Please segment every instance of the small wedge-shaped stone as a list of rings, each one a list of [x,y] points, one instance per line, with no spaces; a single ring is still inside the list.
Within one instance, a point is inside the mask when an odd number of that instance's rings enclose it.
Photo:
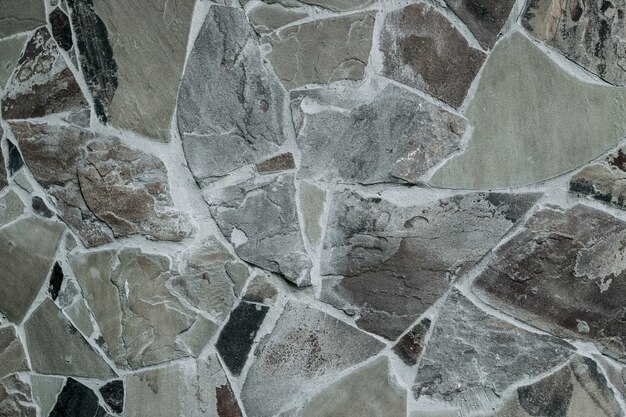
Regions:
[[[586,83],[569,74],[521,33],[516,33],[499,43],[490,56],[482,73],[477,92],[468,110],[468,119],[475,129],[464,153],[453,158],[435,173],[431,181],[433,185],[454,188],[489,189],[524,185],[548,179],[566,173],[599,156],[618,142],[626,132],[626,89]]]
[[[475,290],[487,302],[530,324],[559,336],[593,341],[608,354],[622,361],[626,360],[626,336],[624,295],[626,291],[626,222],[616,218],[605,212],[582,205],[578,205],[565,211],[545,209],[533,216],[525,226],[524,230],[500,247],[487,267],[474,283]]]
[[[355,88],[350,85],[336,83],[326,88],[308,89],[292,93],[292,108],[298,144],[302,154],[300,175],[306,178],[328,181],[355,182],[366,184],[381,182],[416,182],[421,175],[447,157],[461,149],[460,141],[466,128],[466,121],[428,102],[417,95],[397,86],[370,82]]]
[[[89,378],[106,379],[116,376],[114,372],[104,360],[85,339],[51,300],[46,299],[32,314],[24,325],[28,350],[33,370],[41,374],[54,375],[65,375]]]
[[[0,416],[13,417],[37,417],[37,408],[32,402],[30,386],[25,381],[20,378],[19,374],[13,374],[0,380]]]
[[[619,417],[623,416],[621,409],[597,364],[591,359],[577,355],[563,368],[533,384],[519,387],[498,411],[489,417],[532,417],[539,416],[562,417]]]
[[[488,314],[478,308],[457,290],[453,290],[442,307],[439,317],[434,323],[432,333],[419,365],[413,390],[416,399],[423,396],[460,407],[462,417],[473,411],[490,410],[489,397],[494,399],[510,386],[526,379],[536,377],[562,364],[573,354],[574,347],[554,337],[529,332]]]
[[[376,12],[363,12],[354,14],[316,20],[287,27],[267,36],[263,41],[270,44],[272,48],[268,58],[276,73],[288,90],[307,84],[324,84],[343,79],[359,80],[363,77],[370,53]]]
[[[624,18],[626,11],[626,2],[622,0],[603,1],[559,0],[531,0],[522,19],[522,24],[532,35],[558,50],[570,59],[593,73],[598,75],[610,83],[626,85],[626,40],[623,35],[626,30],[626,22]]]
[[[483,0],[479,2],[472,0],[444,0],[449,7],[455,12],[468,27],[476,38],[484,48],[489,48],[493,46],[498,36],[508,17],[515,2],[514,0]]]
[[[27,362],[22,344],[16,333],[15,327],[8,327],[0,328],[0,378],[3,378],[13,373],[23,371],[28,371],[29,367]]]
[[[27,35],[23,34],[21,35],[17,35],[7,39],[0,40],[0,90],[4,90],[6,83],[10,78],[24,48],[25,43],[28,39]]]
[[[9,190],[3,197],[0,197],[0,226],[2,226],[13,221],[14,220],[24,213],[25,206],[23,202],[17,194],[13,190]]]
[[[281,275],[286,279],[300,287],[310,285],[310,273],[311,263],[305,249],[296,208],[296,192],[293,174],[248,181],[219,190],[205,193],[205,197],[211,208],[211,212],[221,231],[233,243],[236,254],[243,260],[270,271]]]
[[[443,15],[427,4],[420,3],[411,5],[391,12],[387,15],[381,32],[380,49],[383,55],[383,75],[402,83],[422,90],[454,107],[459,107],[463,102],[469,88],[486,58],[486,54],[480,50],[473,48],[453,24]]]
[[[240,167],[260,160],[274,153],[281,144],[292,134],[285,119],[289,117],[286,107],[286,95],[276,77],[264,66],[256,37],[243,11],[235,8],[213,5],[210,9],[188,59],[178,98],[178,126],[183,142],[183,146],[189,167],[197,181],[223,176]]]
[[[6,37],[17,33],[31,30],[46,24],[45,2],[38,0],[3,0],[0,9],[0,37]]]
[[[72,72],[61,55],[53,38],[47,28],[43,27],[36,31],[27,44],[18,62],[15,71],[7,88],[7,93],[1,102],[3,119],[19,119],[40,117],[51,114],[65,112],[74,113],[89,112],[89,106]]]
[[[96,394],[91,389],[72,378],[68,378],[66,383],[58,397],[55,406],[48,417],[67,417],[71,416],[100,417],[107,417],[106,410],[100,406],[98,398]]]
[[[0,311],[13,323],[20,324],[36,297],[49,274],[60,239],[66,227],[60,223],[33,217],[29,217],[0,229],[0,259],[2,259],[2,268],[0,268]]]
[[[356,323],[359,327],[390,339],[396,339],[413,322],[446,292],[451,282],[466,272],[500,241],[533,204],[539,198],[539,194],[466,194],[440,200],[428,205],[403,207],[377,197],[368,197],[352,191],[338,191],[333,197],[322,255],[321,274],[334,276],[323,280],[321,300],[358,316]]]
[[[242,389],[241,399],[249,417],[271,417],[301,393],[320,386],[328,379],[340,372],[363,361],[379,352],[384,344],[353,327],[321,311],[297,302],[290,302],[286,306],[273,331],[262,340],[255,353],[256,358],[248,372],[247,377]]]
[[[622,165],[625,157],[623,152],[620,148],[618,155],[610,155],[607,160],[600,163],[588,166],[573,176],[570,182],[570,190],[574,193],[588,195],[594,199],[602,201],[622,209],[626,209],[626,166]]]

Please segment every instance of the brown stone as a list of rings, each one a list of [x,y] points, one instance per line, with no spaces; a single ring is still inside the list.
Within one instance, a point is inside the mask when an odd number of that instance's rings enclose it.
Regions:
[[[290,152],[278,155],[256,164],[257,170],[262,173],[279,171],[290,170],[295,168],[295,162],[292,154]]]
[[[457,14],[470,30],[479,42],[483,48],[489,48],[493,46],[497,38],[511,11],[512,7],[515,2],[514,0],[483,0],[479,1],[471,0],[444,0],[449,7]]]

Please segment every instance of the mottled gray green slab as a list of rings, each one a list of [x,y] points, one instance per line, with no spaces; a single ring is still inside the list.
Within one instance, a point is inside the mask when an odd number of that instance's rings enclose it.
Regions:
[[[0,89],[4,88],[12,73],[23,49],[28,35],[19,35],[6,39],[0,40]]]
[[[56,403],[57,397],[64,385],[64,379],[60,377],[32,374],[31,377],[32,393],[33,399],[40,409],[43,416],[48,416]]]
[[[7,194],[0,198],[0,226],[8,223],[14,220],[24,213],[25,205],[19,197],[14,191],[10,190]]]

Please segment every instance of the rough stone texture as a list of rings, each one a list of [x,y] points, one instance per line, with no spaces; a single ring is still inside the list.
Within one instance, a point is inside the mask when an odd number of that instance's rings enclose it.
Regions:
[[[114,412],[118,414],[122,413],[124,408],[124,385],[123,381],[119,380],[114,380],[101,387],[99,390],[107,406]]]
[[[278,2],[272,3],[271,1],[263,2],[259,1],[247,10],[247,16],[257,32],[262,33],[267,33],[293,22],[307,17],[310,14],[305,10],[301,8],[286,6]]]
[[[380,49],[383,54],[383,75],[397,81],[424,91],[454,107],[459,107],[463,102],[470,86],[486,58],[486,54],[480,50],[473,48],[453,24],[433,7],[426,4],[413,4],[403,8],[390,12],[385,19],[380,38]]]
[[[63,225],[59,223],[32,217],[28,217],[0,229],[0,259],[2,259],[2,268],[0,268],[0,311],[13,323],[20,324],[40,290],[46,279],[52,266],[53,261],[61,236],[65,229]]]
[[[240,258],[255,265],[281,275],[286,279],[300,287],[310,285],[310,273],[311,262],[307,256],[300,228],[295,202],[296,194],[293,175],[289,174],[266,179],[252,180],[228,187],[218,191],[204,195],[211,207],[211,212],[223,234],[233,243],[235,251]],[[264,219],[258,223],[253,219]]]
[[[443,295],[455,278],[465,273],[501,240],[538,198],[539,194],[466,194],[440,200],[431,205],[416,207],[401,207],[378,197],[369,197],[350,191],[334,193],[322,255],[321,274],[333,276],[323,280],[321,299],[350,314],[358,316],[356,323],[359,327],[390,339],[396,339],[414,320]]]
[[[588,166],[583,169],[572,177],[570,181],[570,190],[574,193],[585,195],[589,195],[591,198],[608,203],[622,209],[626,209],[626,166],[623,166],[624,154],[621,148],[616,155],[610,155],[605,162]]]
[[[311,21],[280,29],[262,40],[271,45],[271,51],[267,57],[274,70],[288,90],[307,84],[323,84],[344,79],[358,80],[363,77],[370,52],[376,12],[363,12],[353,14]]]
[[[64,312],[76,327],[79,331],[87,337],[91,336],[95,330],[91,321],[91,315],[87,306],[83,299],[78,299],[71,305],[65,308]]]
[[[432,323],[430,319],[426,318],[422,320],[400,339],[393,348],[394,351],[406,365],[413,366],[417,364],[425,345],[424,341]]]
[[[15,71],[7,88],[7,93],[2,99],[1,106],[3,119],[17,119],[41,117],[47,115],[64,112],[75,113],[90,112],[88,104],[72,72],[59,52],[54,40],[47,28],[43,27],[36,31],[26,45],[25,49],[18,61]]]
[[[444,0],[448,6],[454,11],[467,26],[479,42],[483,48],[489,48],[493,46],[502,28],[508,17],[515,2],[514,0],[490,0],[477,2],[473,0]]]
[[[256,164],[257,171],[261,173],[268,173],[281,171],[290,170],[295,168],[295,162],[291,153],[284,153],[263,161]]]
[[[107,412],[99,405],[99,401],[97,395],[89,388],[76,380],[69,377],[59,396],[56,404],[49,416],[50,417],[82,416],[105,417]]]
[[[624,304],[623,294],[626,289],[626,252],[624,246],[626,235],[626,223],[604,212],[582,205],[578,205],[568,210],[546,209],[534,215],[525,226],[524,230],[499,248],[491,262],[474,283],[475,289],[485,301],[539,328],[560,336],[593,341],[608,354],[623,361],[626,357],[626,330],[623,324]]]
[[[298,394],[320,384],[324,379],[361,362],[374,355],[383,348],[383,344],[371,337],[321,311],[296,302],[290,302],[285,308],[274,329],[260,344],[255,353],[256,358],[248,372],[241,394],[241,399],[249,417],[270,417],[292,401]]]
[[[28,35],[19,35],[6,39],[0,40],[0,90],[4,89],[7,82],[10,78],[17,62],[20,57],[25,44],[28,39]]]
[[[563,363],[573,352],[573,346],[554,337],[528,332],[509,323],[483,312],[458,291],[453,290],[442,307],[440,315],[433,325],[432,335],[424,352],[418,368],[413,392],[416,398],[424,396],[440,401],[451,403],[460,408],[461,415],[465,416],[472,412],[482,411],[491,405],[488,401],[484,402],[483,398],[496,398],[511,385],[540,375]]]
[[[27,362],[22,344],[16,333],[15,327],[5,327],[0,329],[0,378],[3,378],[13,373],[23,371],[27,371],[30,369]]]
[[[301,182],[299,189],[300,206],[302,214],[304,226],[304,233],[306,238],[311,246],[317,247],[320,242],[322,235],[322,230],[321,221],[324,210],[326,199],[326,192],[315,185],[307,182]]]
[[[99,378],[106,379],[115,376],[115,373],[69,321],[53,302],[46,299],[32,314],[26,322],[24,326],[27,344],[33,369],[40,374],[55,375],[66,375],[89,378]]]
[[[476,95],[466,113],[475,130],[464,153],[450,160],[434,174],[431,183],[436,186],[455,188],[501,188],[524,185],[558,176],[594,159],[616,144],[626,131],[626,121],[623,117],[626,108],[626,89],[615,88],[586,83],[570,75],[522,34],[516,33],[499,43],[490,56],[483,71]]]
[[[34,401],[38,406],[43,416],[48,416],[56,404],[57,398],[64,386],[65,378],[39,375],[33,374],[35,375],[31,375],[32,395]]]
[[[3,197],[0,197],[0,226],[4,225],[15,220],[24,213],[25,205],[17,194],[13,190],[9,190]]]
[[[219,325],[201,316],[198,316],[191,327],[178,336],[178,340],[182,342],[191,354],[193,357],[198,357],[207,344],[213,340],[219,329]]]
[[[584,2],[576,0],[557,1],[553,0],[531,0],[528,4],[525,14],[521,21],[523,25],[532,35],[558,50],[573,61],[611,83],[626,85],[626,40],[623,35],[626,28],[624,17],[626,10],[626,4],[623,0],[609,1]]]
[[[255,35],[242,10],[221,6],[211,6],[188,59],[178,98],[178,126],[183,142],[183,146],[189,167],[197,181],[223,176],[240,167],[257,161],[265,156],[273,153],[292,133],[285,124],[286,112],[286,95],[277,79],[263,64]]]
[[[246,301],[271,305],[275,302],[278,294],[276,287],[271,282],[265,274],[259,274],[253,278],[247,287],[243,299]]]
[[[30,386],[16,374],[0,379],[0,415],[10,417],[36,417],[37,413],[37,409],[32,402]]]
[[[65,12],[58,7],[56,7],[49,15],[49,19],[52,30],[52,35],[59,46],[66,51],[69,51],[73,46],[73,41],[71,27],[69,18]]]
[[[39,0],[2,0],[0,7],[0,37],[6,37],[17,33],[31,30],[46,24],[45,3]]]
[[[417,182],[421,175],[450,155],[460,150],[461,138],[466,128],[465,120],[439,108],[420,97],[400,87],[373,82],[363,84],[356,88],[349,84],[336,84],[327,88],[308,89],[292,93],[292,107],[298,145],[302,153],[300,176],[315,180],[353,182],[367,184],[382,182]]]

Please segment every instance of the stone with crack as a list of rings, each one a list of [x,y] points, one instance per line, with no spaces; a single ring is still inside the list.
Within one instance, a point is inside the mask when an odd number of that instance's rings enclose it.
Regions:
[[[36,0],[3,0],[0,10],[0,37],[4,38],[22,32],[29,31],[46,24],[46,14],[44,1]]]
[[[610,154],[605,161],[585,167],[571,178],[570,183],[570,191],[577,194],[587,195],[596,200],[602,201],[622,209],[626,209],[626,166],[624,163],[625,157],[622,149],[619,149],[617,155]]]
[[[531,378],[535,378],[565,362],[574,353],[574,347],[564,341],[551,336],[529,332],[486,313],[477,307],[456,289],[453,289],[443,305],[441,311],[433,326],[432,334],[426,347],[418,368],[413,389],[414,396],[418,399],[422,397],[449,404],[459,407],[461,416],[465,417],[472,413],[489,410],[503,392],[511,386]]]
[[[10,417],[37,417],[37,409],[35,405],[32,401],[31,388],[18,374],[13,374],[0,380],[0,415]]]
[[[626,223],[605,212],[582,205],[578,205],[566,210],[553,208],[541,210],[529,220],[522,231],[504,244],[496,251],[492,260],[474,282],[474,291],[486,302],[534,326],[558,336],[593,341],[605,353],[622,361],[626,360],[626,328],[624,324],[626,313],[623,295],[626,291]]]
[[[223,176],[240,167],[260,160],[276,152],[281,144],[294,133],[285,121],[290,117],[286,108],[287,97],[277,78],[264,66],[256,36],[249,23],[243,10],[222,6],[212,5],[209,11],[188,59],[178,98],[178,128],[183,141],[183,147],[189,167],[198,182]]]
[[[465,273],[502,239],[507,232],[517,223],[539,198],[540,194],[505,194],[499,193],[461,194],[426,205],[403,207],[377,197],[369,197],[353,191],[336,191],[333,197],[321,259],[320,273],[325,276],[322,285],[321,300],[343,310],[352,315],[357,315],[357,326],[392,340],[396,338],[446,292],[452,282]]]
[[[255,351],[255,358],[249,371],[242,389],[241,399],[249,417],[269,417],[274,415],[282,408],[287,406],[301,393],[323,385],[339,373],[375,355],[384,347],[383,343],[351,326],[315,308],[293,301],[287,304],[272,332],[264,337]]]
[[[3,378],[9,375],[17,372],[30,370],[24,351],[22,343],[20,339],[17,335],[15,327],[12,326],[8,327],[0,328],[0,378]]]
[[[382,75],[412,87],[422,90],[456,108],[461,106],[474,79],[478,73],[486,57],[484,52],[471,46],[455,26],[442,14],[428,4],[418,3],[387,13],[381,32],[380,49],[383,55],[383,66]]]
[[[464,22],[483,48],[491,48],[494,44],[508,17],[515,2],[514,0],[485,0],[478,2],[471,0],[444,0],[447,5]]]
[[[421,176],[438,163],[461,149],[461,140],[466,128],[466,120],[434,105],[417,95],[397,86],[370,80],[356,87],[350,84],[336,83],[325,88],[315,88],[292,92],[292,110],[298,146],[302,153],[300,176],[307,179],[368,184],[384,182],[403,182],[416,183]]]

